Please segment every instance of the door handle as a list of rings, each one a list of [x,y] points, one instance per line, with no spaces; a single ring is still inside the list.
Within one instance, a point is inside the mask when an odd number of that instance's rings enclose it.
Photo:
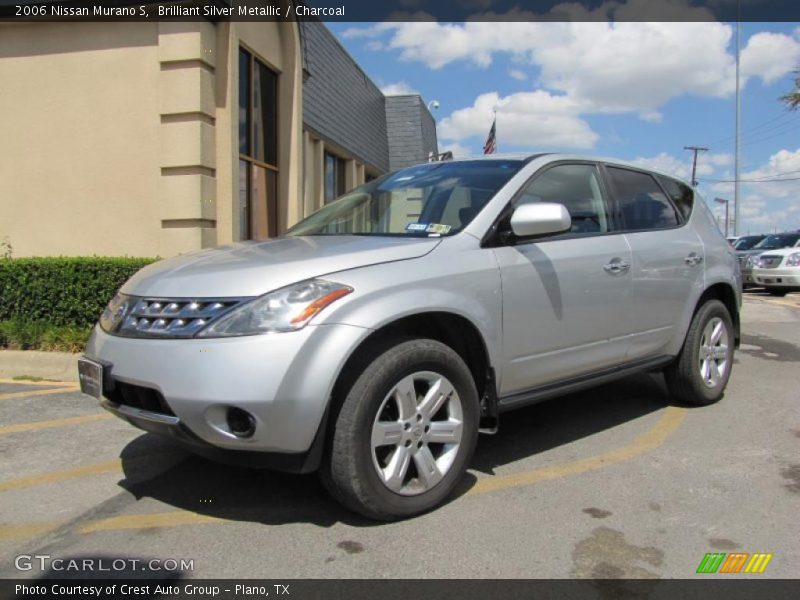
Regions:
[[[618,257],[615,257],[608,263],[603,266],[604,270],[608,273],[614,275],[626,273],[630,268],[630,264]]]
[[[689,266],[695,266],[701,263],[704,258],[696,252],[692,252],[684,259],[685,263]]]

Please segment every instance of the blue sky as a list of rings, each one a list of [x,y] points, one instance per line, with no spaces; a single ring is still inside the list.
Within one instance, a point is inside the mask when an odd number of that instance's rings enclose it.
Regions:
[[[387,93],[419,92],[426,101],[437,100],[441,107],[435,111],[440,150],[452,149],[458,155],[480,154],[496,108],[499,152],[547,150],[597,154],[639,162],[690,179],[691,153],[682,149],[686,145],[708,146],[710,151],[700,155],[698,170],[701,191],[710,202],[716,196],[733,199],[733,172],[735,93],[735,24],[701,22],[683,23],[521,23],[489,22],[455,23],[408,22],[328,24],[343,44],[376,83]],[[741,180],[767,180],[761,183],[741,183],[740,194],[742,233],[800,228],[800,181],[776,181],[800,176],[800,112],[789,112],[777,98],[793,88],[793,69],[800,67],[800,23],[743,23],[741,31],[742,115]],[[711,206],[720,215],[720,205]]]

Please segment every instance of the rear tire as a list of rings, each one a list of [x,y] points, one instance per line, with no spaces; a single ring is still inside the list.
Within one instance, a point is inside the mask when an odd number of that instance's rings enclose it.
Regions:
[[[351,510],[374,520],[391,521],[419,514],[434,508],[448,497],[462,477],[471,458],[477,441],[479,414],[478,394],[471,372],[458,354],[445,344],[429,339],[415,339],[397,344],[376,357],[360,374],[348,392],[336,421],[330,449],[322,468],[322,481],[334,497]]]
[[[782,297],[783,297],[787,294],[787,290],[779,288],[773,287],[767,287],[766,290],[771,296]]]
[[[667,386],[672,395],[683,402],[695,405],[709,405],[719,400],[723,394],[732,370],[734,343],[734,331],[730,314],[724,304],[718,300],[709,300],[696,311],[689,328],[679,356],[664,371]]]

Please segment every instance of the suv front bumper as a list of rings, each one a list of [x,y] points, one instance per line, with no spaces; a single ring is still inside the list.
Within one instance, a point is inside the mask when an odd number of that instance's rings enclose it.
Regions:
[[[139,339],[109,335],[96,326],[87,346],[86,357],[108,364],[110,382],[105,388],[116,386],[151,393],[167,404],[159,408],[150,401],[146,406],[129,406],[120,394],[104,393],[103,406],[118,416],[145,430],[170,436],[198,451],[214,449],[245,451],[252,453],[304,453],[310,449],[322,422],[335,381],[351,351],[371,331],[360,327],[337,324],[309,326],[294,332],[225,338],[191,339]],[[252,436],[244,438],[235,436],[228,427],[225,415],[230,408],[238,408],[252,415],[256,425]]]

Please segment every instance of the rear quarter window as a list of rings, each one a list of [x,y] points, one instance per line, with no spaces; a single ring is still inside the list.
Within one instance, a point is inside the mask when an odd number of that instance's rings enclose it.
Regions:
[[[665,177],[659,177],[659,181],[670,197],[672,201],[685,221],[688,221],[691,214],[694,202],[694,193],[692,189],[684,183]]]

